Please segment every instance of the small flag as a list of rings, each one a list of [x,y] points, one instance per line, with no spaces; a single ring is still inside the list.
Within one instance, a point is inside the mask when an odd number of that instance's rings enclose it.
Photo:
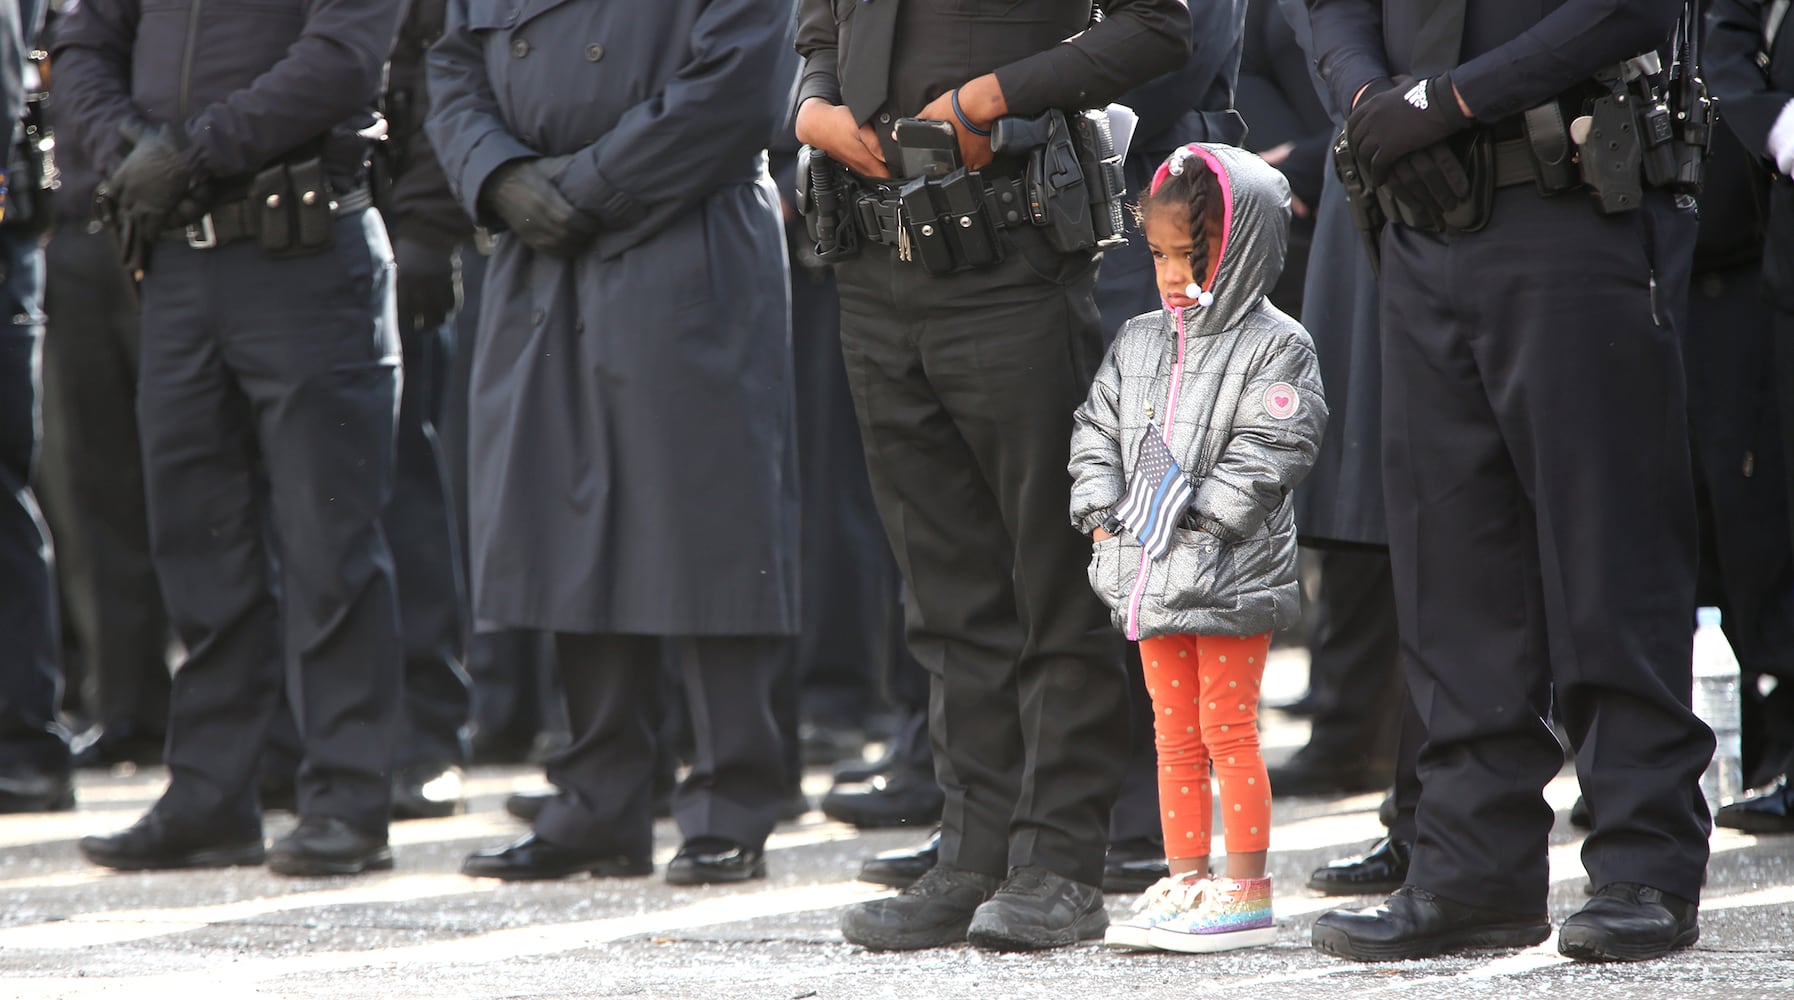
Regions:
[[[1128,492],[1116,513],[1117,517],[1156,562],[1169,552],[1174,526],[1193,497],[1194,487],[1176,462],[1156,424],[1150,423],[1140,445]]]

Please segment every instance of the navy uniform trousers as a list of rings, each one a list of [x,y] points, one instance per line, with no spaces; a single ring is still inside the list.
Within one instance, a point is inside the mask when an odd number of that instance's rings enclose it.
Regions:
[[[930,727],[937,777],[945,793],[940,862],[1000,878],[1013,866],[1037,865],[1089,885],[1101,884],[1109,815],[1126,765],[1128,693],[1118,636],[1085,579],[1090,543],[1069,524],[1066,500],[1071,414],[1085,397],[1103,351],[1093,292],[1095,261],[1051,252],[1038,232],[1010,231],[1006,259],[992,268],[936,277],[877,244],[838,266],[843,350],[879,514],[907,587],[909,648],[931,673]]]
[[[172,623],[189,652],[175,676],[167,748],[171,785],[157,809],[186,823],[209,822],[234,835],[260,831],[255,785],[259,748],[279,707],[283,685],[294,708],[305,752],[295,789],[301,816],[338,818],[367,833],[384,834],[389,818],[403,663],[392,564],[379,520],[391,489],[399,362],[393,331],[391,251],[379,217],[372,210],[337,220],[333,250],[274,261],[251,241],[198,250],[171,239],[158,243],[143,285],[140,415],[153,553]]]
[[[1699,898],[1710,822],[1696,783],[1715,746],[1711,733],[1690,711],[1692,622],[1697,540],[1681,349],[1696,219],[1657,191],[1635,212],[1604,216],[1583,196],[1542,199],[1527,186],[1497,192],[1490,224],[1479,233],[1440,238],[1393,225],[1382,238],[1385,473],[1399,627],[1412,697],[1426,728],[1415,851],[1408,883],[1460,902],[1527,914],[1546,910],[1547,838],[1555,817],[1540,792],[1563,765],[1563,752],[1545,718],[1553,710],[1566,728],[1595,827],[1582,851],[1592,882],[1637,881],[1693,901]]]
[[[80,218],[60,218],[47,247],[46,311],[49,317],[44,349],[44,439],[39,471],[40,497],[55,540],[63,619],[77,649],[65,665],[65,707],[72,701],[85,722],[98,725],[104,744],[134,741],[161,744],[166,725],[169,693],[168,632],[150,553],[136,410],[139,329],[135,287],[118,262],[112,240],[95,224]]]
[[[0,229],[0,319],[0,402],[0,772],[59,776],[69,770],[69,751],[65,732],[56,719],[60,642],[51,576],[49,541],[30,486],[40,424],[38,376],[44,318],[41,306],[45,258],[34,240]]]

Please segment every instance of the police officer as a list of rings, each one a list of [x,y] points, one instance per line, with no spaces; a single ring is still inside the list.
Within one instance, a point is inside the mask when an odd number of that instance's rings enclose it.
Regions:
[[[665,873],[672,883],[738,882],[766,877],[764,846],[790,787],[771,701],[797,621],[797,513],[789,316],[781,228],[763,151],[787,96],[791,10],[785,0],[670,0],[652,5],[451,0],[444,37],[429,54],[430,136],[461,206],[499,234],[487,279],[471,382],[470,509],[475,616],[482,623],[553,631],[574,742],[547,762],[558,795],[543,805],[528,838],[468,857],[463,873],[513,880],[652,871],[652,803],[663,662],[676,668],[690,713],[695,759],[671,806],[686,839]]]
[[[0,814],[73,809],[68,736],[56,717],[60,642],[50,569],[48,539],[29,484],[38,443],[39,411],[38,363],[44,322],[42,313],[43,253],[35,237],[0,221],[0,308],[9,321],[0,327]],[[0,122],[5,122],[6,149],[25,107],[26,55],[43,15],[42,4],[0,1]],[[17,190],[8,193],[10,202],[21,197]]]
[[[469,754],[463,731],[471,715],[471,687],[463,666],[462,590],[439,426],[452,340],[450,323],[460,297],[459,248],[471,242],[473,227],[454,199],[422,126],[429,108],[424,69],[425,53],[443,32],[446,0],[409,0],[390,64],[385,104],[392,132],[385,145],[392,180],[379,205],[393,238],[399,334],[406,371],[400,403],[393,495],[384,520],[397,574],[405,652],[405,721],[396,762],[394,816],[399,819],[447,816],[466,808],[461,781]]]
[[[935,276],[906,247],[868,237],[860,256],[839,264],[843,348],[879,511],[908,587],[910,646],[932,673],[930,725],[938,778],[947,795],[938,865],[899,896],[850,908],[841,925],[848,941],[881,950],[932,947],[968,940],[985,947],[1043,949],[1101,935],[1107,923],[1101,898],[1106,823],[1126,759],[1126,684],[1117,639],[1084,579],[1088,544],[1063,523],[1070,416],[1094,373],[1102,348],[1091,252],[1055,252],[1042,233],[1025,226],[1002,229],[1003,259],[994,265]],[[1013,178],[1017,162],[993,162],[989,133],[996,118],[1105,105],[1134,87],[1180,66],[1187,52],[1188,12],[1178,0],[1131,0],[1104,4],[1105,19],[1093,25],[1090,2],[1046,0],[974,5],[936,0],[804,0],[800,6],[799,50],[807,60],[798,95],[797,136],[867,180],[903,175],[893,127],[906,116],[947,122],[963,165]]]
[[[1338,106],[1353,108],[1346,128],[1358,164],[1399,215],[1381,237],[1386,495],[1399,624],[1411,691],[1429,736],[1418,761],[1422,792],[1407,883],[1380,909],[1320,917],[1312,935],[1317,949],[1359,961],[1414,958],[1465,948],[1535,945],[1549,935],[1547,840],[1555,816],[1540,794],[1564,761],[1546,714],[1566,727],[1594,825],[1582,853],[1597,894],[1559,929],[1559,951],[1575,959],[1647,959],[1693,944],[1710,824],[1696,784],[1715,744],[1689,707],[1696,537],[1680,345],[1694,236],[1692,199],[1641,181],[1642,157],[1604,159],[1639,122],[1618,117],[1649,101],[1617,99],[1661,79],[1644,60],[1642,82],[1626,83],[1619,64],[1668,45],[1682,4],[1673,0],[1554,0],[1542,9],[1486,0],[1314,0],[1311,23],[1320,72]],[[1588,180],[1543,169],[1554,153],[1581,139]],[[1699,147],[1698,134],[1682,131],[1670,151]],[[1492,164],[1465,143],[1493,140]]]
[[[67,21],[56,42],[63,119],[106,174],[121,232],[142,271],[141,425],[154,555],[173,623],[190,653],[174,680],[167,749],[169,789],[137,824],[116,835],[83,838],[80,850],[98,865],[136,869],[256,864],[264,860],[255,755],[285,687],[293,694],[305,756],[297,778],[299,826],[265,854],[270,869],[286,875],[352,874],[393,864],[387,840],[401,664],[393,573],[379,519],[390,489],[398,368],[388,242],[366,186],[364,137],[397,24],[397,0],[289,0],[272,8],[148,8],[136,0],[87,0]]]
[[[1710,81],[1725,110],[1724,120],[1748,156],[1771,173],[1762,268],[1763,285],[1773,309],[1772,357],[1783,450],[1781,463],[1790,495],[1794,495],[1794,179],[1794,53],[1794,19],[1787,18],[1788,5],[1777,0],[1718,0],[1711,8],[1707,58]],[[1759,708],[1765,726],[1764,749],[1769,759],[1762,768],[1769,787],[1760,794],[1726,805],[1717,813],[1716,824],[1757,833],[1794,833],[1794,784],[1788,779],[1794,765],[1794,681],[1785,675]],[[1733,632],[1733,614],[1728,610],[1725,620],[1727,634]],[[1794,517],[1794,507],[1783,512]]]

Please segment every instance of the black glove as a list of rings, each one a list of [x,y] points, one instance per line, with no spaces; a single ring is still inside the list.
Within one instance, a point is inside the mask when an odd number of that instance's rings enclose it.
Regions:
[[[165,224],[192,187],[190,171],[182,162],[183,135],[165,126],[145,124],[133,121],[120,126],[119,132],[134,145],[106,184],[120,211],[158,226]]]
[[[1461,110],[1448,73],[1421,82],[1404,77],[1395,81],[1396,85],[1373,94],[1368,91],[1358,99],[1345,128],[1355,157],[1368,172],[1371,184],[1381,185],[1392,173],[1396,163],[1410,154],[1442,141],[1474,123]]]
[[[1470,193],[1469,178],[1462,164],[1447,143],[1439,142],[1410,154],[1395,162],[1385,185],[1401,202],[1424,213],[1434,229],[1444,229],[1445,216],[1460,205]]]
[[[572,205],[555,186],[552,177],[566,161],[559,158],[553,160],[537,159],[514,160],[502,165],[493,172],[482,188],[481,202],[533,250],[556,256],[573,256],[582,251],[598,233],[596,221]]]
[[[408,329],[433,329],[441,325],[460,304],[460,279],[452,249],[402,237],[393,245],[397,270],[396,289],[398,316],[402,327]]]

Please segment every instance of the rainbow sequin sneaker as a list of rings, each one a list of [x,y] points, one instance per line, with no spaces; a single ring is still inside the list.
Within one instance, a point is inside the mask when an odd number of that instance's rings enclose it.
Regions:
[[[1248,879],[1216,878],[1173,889],[1170,898],[1177,912],[1157,918],[1146,932],[1147,948],[1186,953],[1211,953],[1274,944],[1276,937],[1272,905],[1271,878]]]
[[[1179,901],[1186,894],[1189,887],[1206,880],[1200,872],[1190,872],[1161,879],[1142,894],[1130,916],[1123,920],[1111,922],[1105,934],[1104,944],[1109,947],[1137,950],[1151,950],[1155,947],[1149,941],[1149,931],[1160,920],[1175,916],[1183,908]]]

